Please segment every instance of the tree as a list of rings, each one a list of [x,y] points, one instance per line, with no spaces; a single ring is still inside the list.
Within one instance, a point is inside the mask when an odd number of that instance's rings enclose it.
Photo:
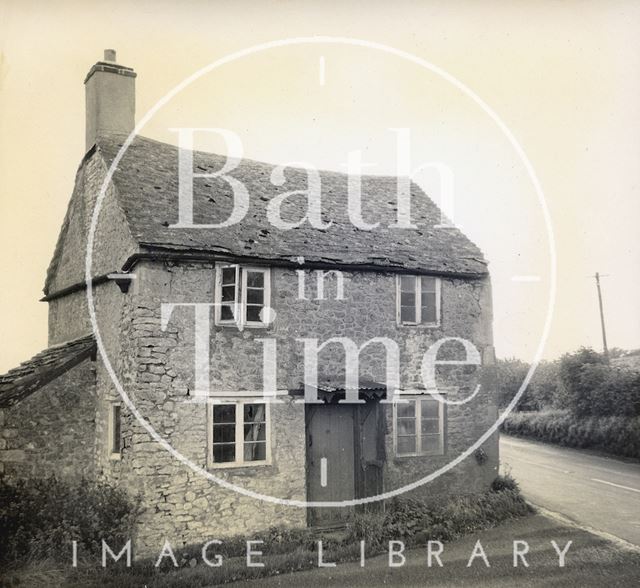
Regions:
[[[592,349],[584,347],[573,353],[563,355],[560,361],[559,375],[560,383],[560,407],[568,409],[578,417],[591,414],[590,400],[592,396],[592,388],[601,383],[600,376],[594,371],[582,378],[582,371],[585,365],[600,366],[605,365],[606,361],[604,357]]]
[[[538,365],[532,378],[532,381],[527,392],[532,396],[536,406],[536,410],[540,410],[556,408],[560,408],[560,394],[559,389],[560,385],[559,378],[559,361],[541,361]]]
[[[640,374],[636,371],[608,365],[602,355],[590,349],[583,348],[576,352],[563,356],[560,362],[561,407],[569,409],[576,417],[599,416],[640,416]]]
[[[496,374],[498,399],[498,406],[503,409],[509,404],[518,391],[529,369],[529,365],[522,361],[514,358],[496,360]]]

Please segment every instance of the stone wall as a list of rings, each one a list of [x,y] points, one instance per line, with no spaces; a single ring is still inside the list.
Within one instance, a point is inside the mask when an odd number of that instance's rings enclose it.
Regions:
[[[48,295],[64,289],[84,282],[88,234],[97,196],[100,192],[107,169],[106,164],[99,153],[93,153],[81,166],[77,174],[74,189],[47,279]],[[103,200],[94,237],[91,274],[95,277],[119,271],[127,258],[138,249],[131,235],[128,224],[117,200],[114,188],[110,185]],[[49,301],[49,344],[51,345],[83,336],[91,332],[85,289]],[[112,282],[111,288],[118,288]]]
[[[195,265],[187,269],[142,264],[136,268],[137,279],[128,295],[121,295],[126,301],[121,322],[119,375],[136,408],[159,435],[196,468],[207,469],[207,404],[189,403],[188,393],[193,370],[193,312],[178,312],[165,331],[160,331],[160,303],[194,297],[205,301],[210,294],[208,282],[202,278],[213,269]],[[137,539],[138,553],[157,551],[159,538],[171,537],[175,544],[199,542],[204,537],[223,537],[238,534],[252,534],[276,525],[301,526],[306,525],[306,514],[303,509],[262,502],[220,485],[196,472],[162,447],[125,407],[123,411],[124,448],[120,462],[102,462],[105,477],[128,488],[130,492],[141,496],[145,510]],[[221,482],[237,485],[249,492],[300,500],[305,499],[305,443],[304,406],[285,396],[282,403],[271,405],[271,437],[272,459],[269,465],[210,470]],[[231,376],[227,390],[247,390],[243,382],[235,382]],[[256,382],[261,364],[253,359],[244,369],[255,371]],[[184,271],[185,279],[179,279],[175,274]]]
[[[53,345],[82,337],[91,333],[92,331],[87,308],[87,301],[86,292],[84,289],[68,294],[63,297],[57,298],[48,302],[48,336],[49,345]]]
[[[96,395],[95,390],[95,362],[87,359],[16,405],[0,411],[0,469],[10,478],[46,477],[54,474],[58,477],[70,479],[91,478],[95,476],[94,450],[96,437],[95,424]]]

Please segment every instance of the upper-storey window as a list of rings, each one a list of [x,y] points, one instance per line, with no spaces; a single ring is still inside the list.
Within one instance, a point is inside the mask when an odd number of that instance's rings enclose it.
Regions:
[[[234,324],[238,326],[261,327],[267,324],[269,312],[270,296],[270,272],[269,268],[241,266],[234,264],[221,264],[217,266],[215,296],[216,307],[215,314],[217,324]]]
[[[408,325],[440,326],[440,299],[441,287],[439,278],[427,276],[415,276],[399,275],[397,279],[397,316],[399,324]]]

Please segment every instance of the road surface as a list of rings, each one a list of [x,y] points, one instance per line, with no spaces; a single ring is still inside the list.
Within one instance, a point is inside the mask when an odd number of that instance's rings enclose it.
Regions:
[[[623,461],[582,451],[502,436],[500,443],[500,455],[503,473],[508,472],[517,480],[526,498],[536,505],[561,514],[581,524],[618,537],[640,547],[640,464]]]

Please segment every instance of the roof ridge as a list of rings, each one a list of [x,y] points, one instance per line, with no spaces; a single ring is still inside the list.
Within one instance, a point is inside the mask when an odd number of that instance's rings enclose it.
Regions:
[[[194,149],[193,153],[202,157],[212,156],[227,159],[237,159],[246,164],[254,164],[268,168],[281,167],[301,172],[305,172],[307,168],[301,166],[287,165],[280,162],[274,162],[246,157],[238,158],[231,158],[227,155],[212,151],[206,151]],[[129,136],[125,134],[116,132],[103,132],[97,139],[96,145],[98,149],[106,143],[114,139],[120,143],[119,147],[123,146]],[[368,174],[357,174],[358,177],[365,179],[377,179],[396,180],[400,178],[407,178],[413,186],[420,187],[410,176],[391,174],[378,174],[370,173]],[[172,148],[176,150],[182,149],[177,145],[142,135],[135,135],[132,144],[136,141],[143,141],[155,144],[164,147]],[[346,177],[353,174],[328,168],[313,168],[320,174],[334,174],[339,176]]]

